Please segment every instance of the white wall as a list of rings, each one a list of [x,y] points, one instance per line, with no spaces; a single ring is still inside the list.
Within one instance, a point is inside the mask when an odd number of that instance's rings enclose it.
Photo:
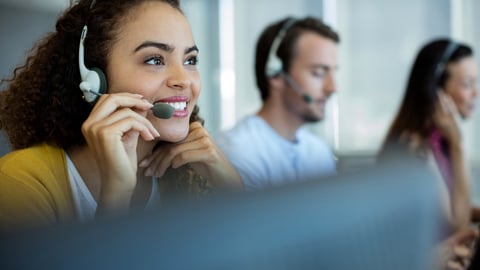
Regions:
[[[439,36],[448,36],[450,32],[449,0],[364,0],[360,1],[350,0],[339,0],[338,5],[339,30],[343,38],[340,53],[341,60],[339,74],[340,91],[338,95],[339,103],[339,146],[337,151],[343,153],[365,152],[373,154],[377,151],[394,116],[403,96],[408,73],[418,49],[426,42],[432,38]]]

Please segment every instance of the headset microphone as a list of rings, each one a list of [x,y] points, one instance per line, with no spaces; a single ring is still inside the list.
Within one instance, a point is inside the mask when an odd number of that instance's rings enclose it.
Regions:
[[[164,119],[168,119],[172,117],[174,112],[174,107],[168,104],[164,103],[155,103],[152,109],[154,115],[159,118]]]
[[[304,101],[308,104],[310,104],[314,101],[311,95],[305,94],[295,81],[286,73],[284,72],[282,72],[282,76],[284,77],[287,82],[296,93],[301,96]]]

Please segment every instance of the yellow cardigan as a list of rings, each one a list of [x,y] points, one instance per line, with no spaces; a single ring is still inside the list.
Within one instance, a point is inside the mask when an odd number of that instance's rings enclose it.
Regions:
[[[31,227],[76,221],[76,215],[73,197],[71,190],[64,149],[44,143],[36,146],[11,152],[0,158],[0,231],[18,230],[27,227]],[[213,193],[212,183],[198,174],[187,164],[177,169],[169,169],[163,177],[158,180],[162,205],[168,205],[175,202],[178,197],[189,199],[199,199]]]
[[[0,230],[10,230],[25,227],[58,223],[63,223],[75,217],[75,211],[73,197],[70,186],[64,150],[44,143],[37,146],[11,152],[0,158]]]

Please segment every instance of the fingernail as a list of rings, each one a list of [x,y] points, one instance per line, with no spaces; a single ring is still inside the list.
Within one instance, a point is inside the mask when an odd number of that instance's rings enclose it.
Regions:
[[[151,141],[155,140],[156,136],[155,138],[154,134],[148,134],[149,138],[149,141]]]
[[[140,167],[146,167],[148,163],[148,160],[146,159],[142,160],[138,165]]]
[[[145,170],[145,176],[152,176],[152,170],[149,168]]]

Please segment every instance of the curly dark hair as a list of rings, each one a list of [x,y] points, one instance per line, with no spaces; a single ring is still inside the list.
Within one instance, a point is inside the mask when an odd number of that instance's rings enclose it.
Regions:
[[[181,12],[179,0],[81,0],[75,3],[60,16],[56,24],[56,31],[47,34],[47,36],[38,42],[27,58],[25,64],[16,68],[11,78],[2,80],[2,84],[9,84],[6,90],[0,92],[0,129],[4,130],[8,136],[11,144],[14,149],[26,148],[42,142],[46,142],[66,149],[73,146],[86,144],[80,129],[93,107],[83,100],[79,85],[81,80],[78,62],[78,49],[81,32],[86,23],[89,27],[89,31],[84,43],[85,47],[85,61],[87,66],[106,70],[106,57],[117,35],[119,24],[126,19],[125,15],[143,2],[152,1],[158,1],[167,3]],[[189,121],[203,121],[198,115],[199,108],[196,107]]]

